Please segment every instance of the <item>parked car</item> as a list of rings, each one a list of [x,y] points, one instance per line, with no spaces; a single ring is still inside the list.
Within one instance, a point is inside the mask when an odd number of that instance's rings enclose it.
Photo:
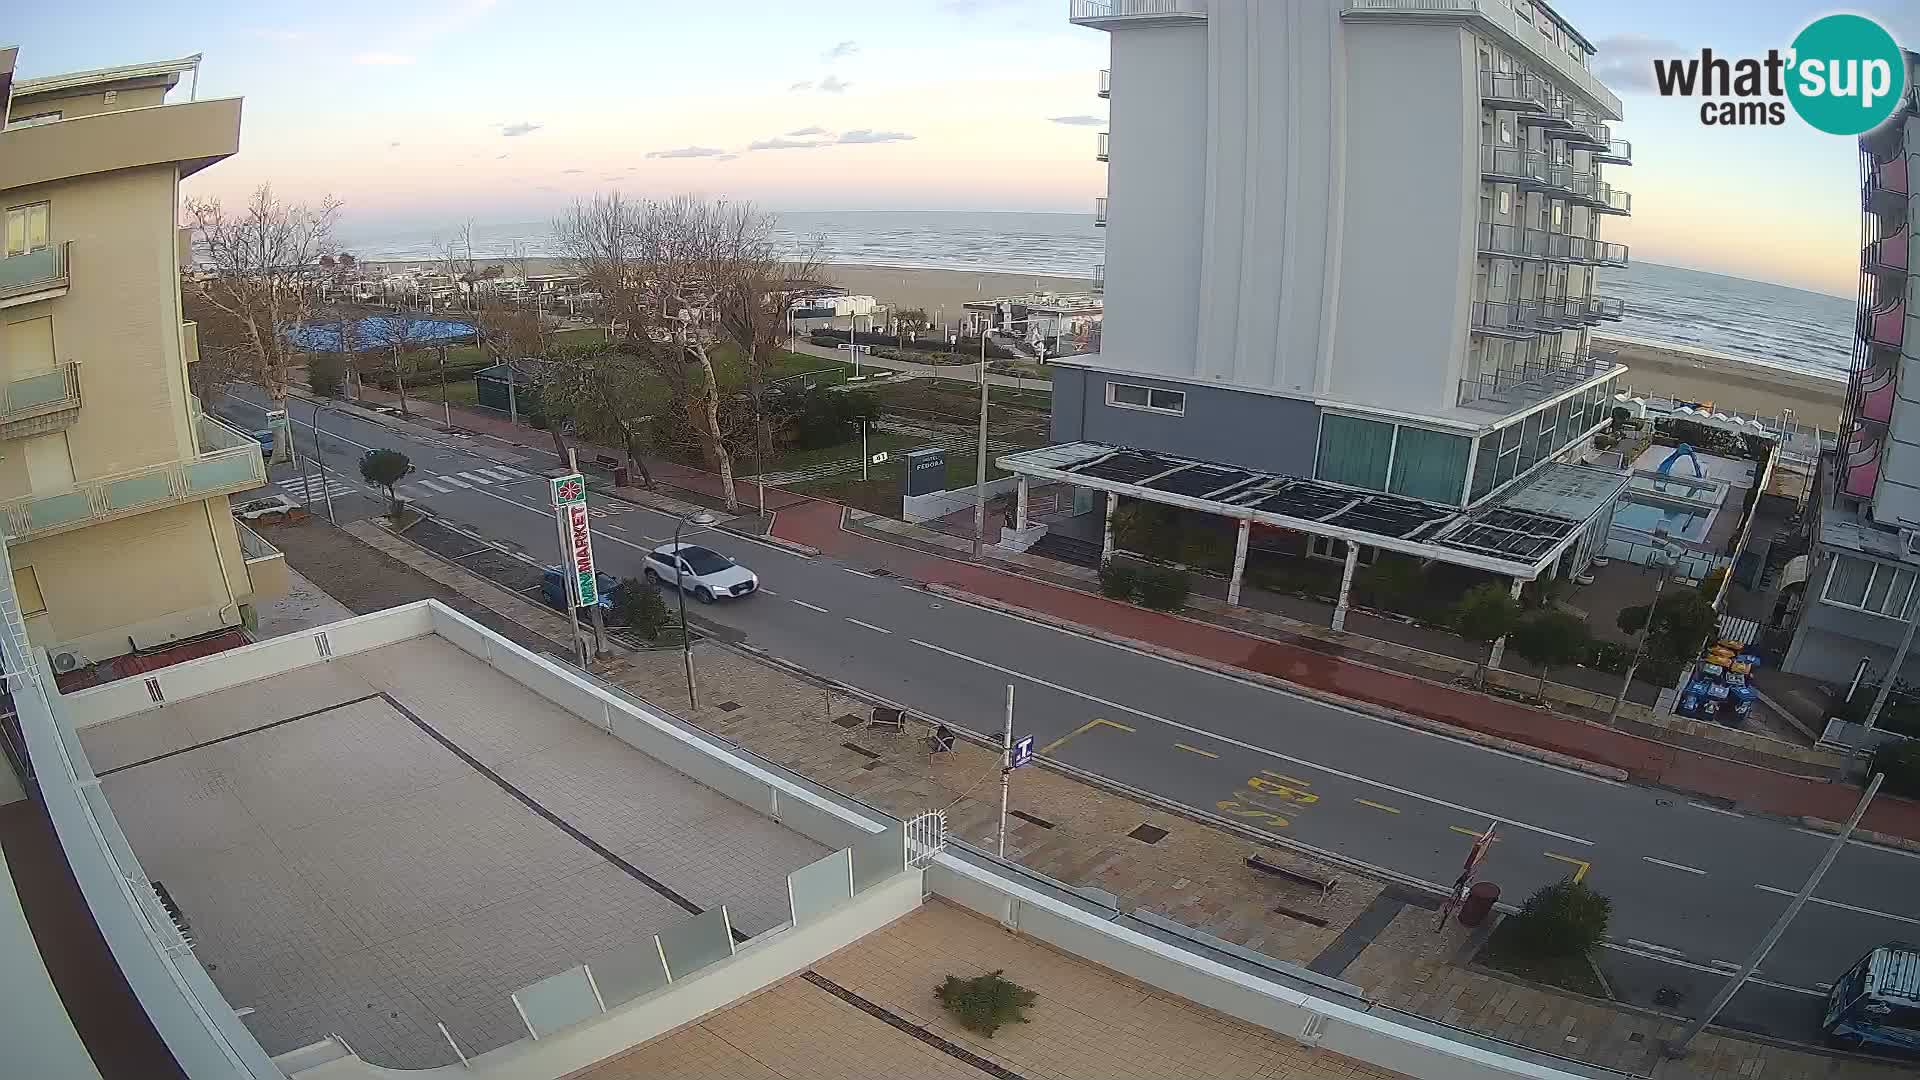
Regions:
[[[645,558],[645,576],[651,583],[668,582],[692,593],[704,604],[723,598],[741,598],[756,591],[760,585],[756,574],[728,557],[705,547],[683,543],[677,546],[668,542],[653,549]]]
[[[273,452],[275,437],[275,433],[270,429],[257,430],[252,433],[256,440],[260,444],[263,456],[270,458]]]
[[[543,599],[551,606],[562,611],[566,610],[566,581],[563,570],[557,566],[549,566],[544,569],[541,590]],[[614,575],[597,571],[598,606],[605,612],[611,612],[619,582]]]

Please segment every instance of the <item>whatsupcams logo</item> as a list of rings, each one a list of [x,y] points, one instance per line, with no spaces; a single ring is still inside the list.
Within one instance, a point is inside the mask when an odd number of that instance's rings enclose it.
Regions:
[[[1871,19],[1849,13],[1825,16],[1804,27],[1787,51],[1769,50],[1764,58],[1727,59],[1704,48],[1698,58],[1654,59],[1655,86],[1663,97],[1701,97],[1700,122],[1710,126],[1777,126],[1785,123],[1787,104],[1809,125],[1834,135],[1859,135],[1883,123],[1893,112],[1906,88],[1906,68],[1900,48],[1890,33]]]

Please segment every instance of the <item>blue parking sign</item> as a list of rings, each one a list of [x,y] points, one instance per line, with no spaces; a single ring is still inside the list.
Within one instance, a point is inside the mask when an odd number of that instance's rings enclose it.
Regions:
[[[1019,739],[1013,744],[1010,755],[1009,767],[1018,768],[1030,763],[1034,756],[1034,736],[1028,735]]]

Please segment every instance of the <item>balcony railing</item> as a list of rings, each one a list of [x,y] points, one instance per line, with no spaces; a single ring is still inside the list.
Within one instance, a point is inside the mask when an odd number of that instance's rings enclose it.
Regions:
[[[1598,213],[1630,214],[1630,194],[1612,188],[1609,184],[1590,174],[1576,172],[1567,166],[1554,166],[1551,185],[1566,192],[1569,197],[1589,205]]]
[[[1610,130],[1605,124],[1591,118],[1591,114],[1575,109],[1566,128],[1554,132],[1553,136],[1565,142],[1571,147],[1599,152],[1607,149],[1611,142]]]
[[[1477,225],[1477,249],[1482,254],[1517,258],[1540,259],[1547,257],[1549,235],[1542,230],[1480,221]]]
[[[1096,154],[1096,161],[1107,162],[1109,158],[1109,132],[1100,132],[1098,136]]]
[[[77,361],[68,361],[50,370],[13,381],[0,388],[0,440],[47,433],[69,424],[82,403]]]
[[[1589,323],[1602,320],[1613,321],[1621,319],[1624,314],[1624,301],[1618,298],[1596,297],[1589,296],[1586,300],[1585,318]]]
[[[1586,307],[1583,299],[1558,296],[1531,301],[1538,304],[1540,313],[1540,325],[1543,330],[1552,331],[1574,328],[1586,324]]]
[[[264,461],[258,441],[203,414],[197,418],[198,455],[192,459],[161,464],[79,482],[70,491],[24,497],[0,502],[8,543],[49,535],[151,510],[169,503],[200,499],[247,490],[265,483]]]
[[[284,554],[242,522],[235,520],[235,530],[243,556],[243,560],[251,586],[253,602],[286,595],[289,581]]]
[[[1588,247],[1589,258],[1585,261],[1590,265],[1594,265],[1623,268],[1629,266],[1629,250],[1627,245],[1591,240]]]
[[[1102,99],[1110,99],[1110,69],[1102,69],[1099,71],[1097,96]]]
[[[1097,295],[1104,293],[1104,264],[1096,264],[1093,270],[1091,292]]]
[[[1549,186],[1552,164],[1546,156],[1538,152],[1483,144],[1480,148],[1480,168],[1483,178],[1500,183],[1513,183],[1532,188]]]
[[[46,298],[69,285],[67,257],[69,242],[61,242],[19,255],[0,258],[0,307]]]
[[[1207,13],[1207,0],[1069,0],[1069,20],[1078,23],[1096,23],[1103,20],[1134,18],[1204,18]]]
[[[1583,356],[1566,354],[1540,358],[1525,358],[1518,366],[1483,372],[1477,376],[1460,380],[1458,405],[1508,413],[1610,373],[1617,365],[1617,354],[1610,352],[1594,352]]]
[[[1474,332],[1514,338],[1530,338],[1544,331],[1556,328],[1548,320],[1542,306],[1538,301],[1522,301],[1512,302],[1480,301],[1472,304],[1471,327]]]
[[[1104,197],[1095,197],[1095,227],[1106,227],[1108,220],[1108,199]]]
[[[1606,148],[1594,151],[1592,155],[1593,159],[1598,162],[1623,165],[1631,165],[1632,149],[1629,141],[1616,139],[1610,141]]]
[[[1526,112],[1544,111],[1551,91],[1540,77],[1529,72],[1501,72],[1486,68],[1479,68],[1479,95],[1485,103],[1497,108]]]
[[[1531,18],[1516,11],[1514,0],[1343,0],[1342,13],[1346,18],[1412,16],[1477,21],[1492,29],[1509,44],[1527,51],[1541,68],[1577,87],[1605,109],[1611,118],[1621,114],[1621,101],[1581,61],[1553,42],[1532,23]]]

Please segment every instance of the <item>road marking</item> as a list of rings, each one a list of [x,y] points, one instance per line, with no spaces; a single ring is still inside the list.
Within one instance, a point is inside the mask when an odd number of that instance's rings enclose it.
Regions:
[[[1551,852],[1542,852],[1547,858],[1566,863],[1577,867],[1571,880],[1575,883],[1581,882],[1591,867],[1591,862],[1577,859],[1564,855]]]
[[[499,482],[510,482],[513,478],[502,470],[488,469],[477,469],[473,471]]]
[[[1687,805],[1699,809],[1735,818],[1744,818],[1744,815],[1733,811],[1703,803],[1689,801]]]
[[[1301,786],[1308,787],[1312,786],[1310,781],[1303,780],[1268,770],[1261,770],[1262,775],[1274,778],[1284,782]]]
[[[1742,965],[1737,963],[1718,959],[1713,959],[1706,962],[1711,966],[1731,972],[1737,972],[1741,970]]]
[[[1388,813],[1397,815],[1401,813],[1399,809],[1377,802],[1362,798],[1356,798],[1354,801],[1359,804],[1365,806]]]
[[[506,474],[510,477],[529,477],[529,474],[514,468],[502,465],[495,466],[497,472]]]
[[[1455,811],[1485,818],[1542,835],[1585,846],[1592,846],[1593,841],[1440,799],[1300,758],[1172,720],[1039,678],[918,639],[910,639],[916,645],[1045,687],[1179,730],[1260,754]]]
[[[438,493],[448,493],[453,489],[443,486],[431,478],[423,478],[416,483]]]
[[[1087,722],[1066,735],[1059,738],[1040,748],[1038,753],[1045,754],[1050,753],[1071,739],[1097,727],[1112,727],[1127,733],[1134,733],[1135,729],[1129,726],[1115,722],[1097,718]]]
[[[1602,947],[1687,969],[1718,975],[1726,974],[1720,969],[1684,959],[1678,955],[1661,952],[1646,952],[1642,948],[1661,949],[1642,942],[1632,941],[1625,943],[1602,941]],[[1782,983],[1756,977],[1748,981],[1755,984],[1814,997],[1826,997],[1825,991]]]
[[[1195,747],[1182,743],[1177,742],[1173,744],[1176,749],[1209,758],[1213,758],[1217,759],[1219,755],[1213,752]]]
[[[892,634],[892,631],[880,626],[857,619],[847,617],[845,621],[858,626],[877,632],[884,634]]]
[[[790,602],[808,609],[821,613],[829,613],[828,609],[802,600],[790,598]]]
[[[1478,840],[1486,835],[1486,830],[1477,830],[1456,825],[1448,825],[1449,830]],[[1499,842],[1505,838],[1496,835],[1492,838],[1492,842]]]
[[[1642,856],[1643,860],[1652,864],[1697,875],[1705,876],[1708,872],[1697,868],[1648,856]]]
[[[1642,948],[1676,956],[1685,956],[1681,950],[1636,939],[1628,939],[1626,943]]]
[[[1920,851],[1912,851],[1856,839],[1848,839],[1848,845],[1911,858],[1920,859]],[[1794,827],[1794,831],[1831,843],[1837,834],[1823,832],[1802,827]]]
[[[460,477],[479,485],[487,486],[497,481],[490,477],[485,477],[476,470],[459,473]]]
[[[865,571],[847,567],[841,567],[842,571],[858,576],[871,579],[877,576],[873,574]]]
[[[777,597],[781,595],[781,594],[773,590],[762,587],[757,591],[763,595]]]
[[[1857,913],[1876,916],[1914,925],[1920,925],[1920,918],[1915,918],[1864,907],[1857,906],[1810,896],[1807,902]],[[1754,888],[1767,892],[1790,897],[1797,896],[1796,892],[1762,884],[1756,884]]]
[[[472,485],[454,475],[443,475],[437,478],[446,483],[451,484],[459,488],[466,489],[470,488],[474,485]]]

